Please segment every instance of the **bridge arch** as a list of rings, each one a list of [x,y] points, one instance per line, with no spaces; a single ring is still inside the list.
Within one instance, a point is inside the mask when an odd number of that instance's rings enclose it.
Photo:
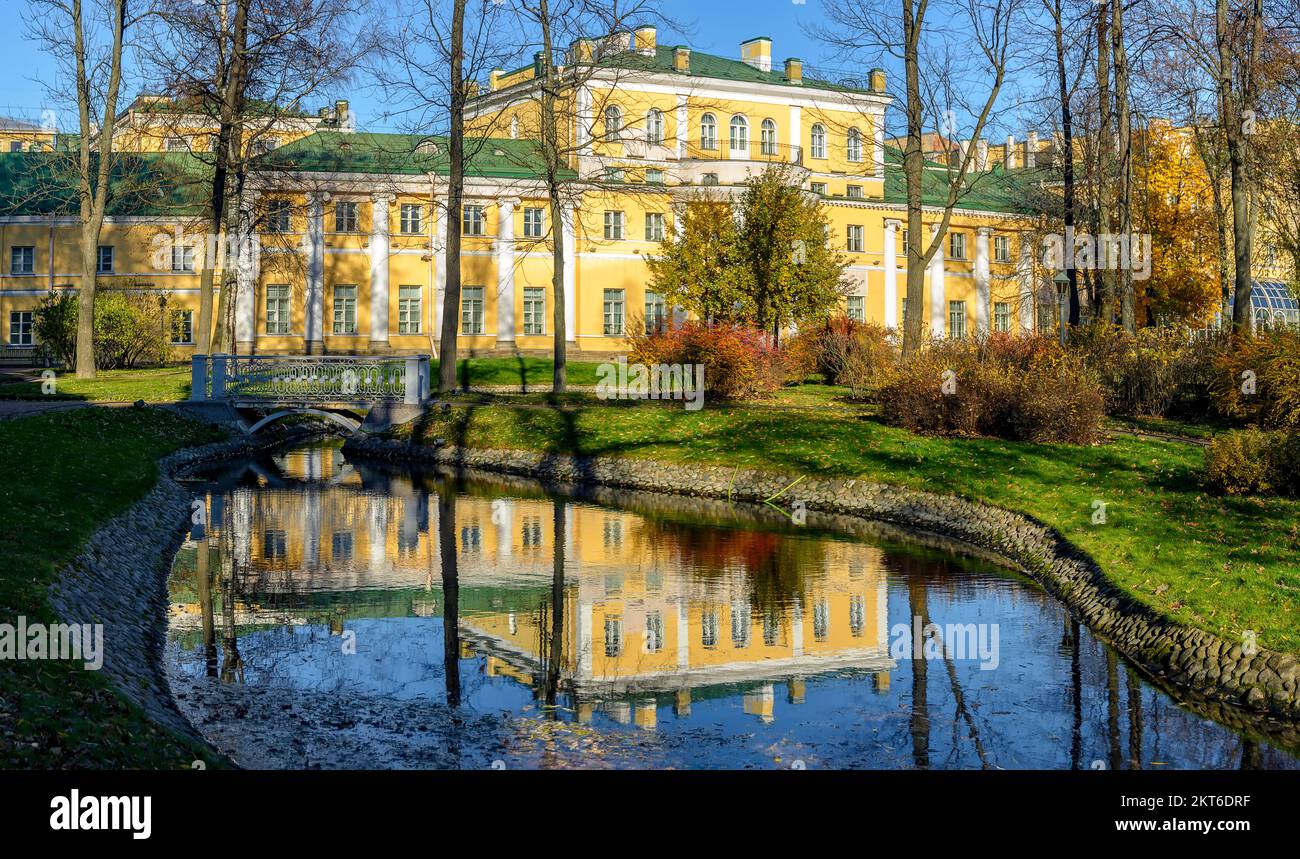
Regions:
[[[361,425],[360,421],[337,413],[313,408],[286,408],[275,412],[260,419],[246,431],[250,434],[255,433],[262,428],[287,416],[309,414],[329,419],[351,432],[357,431]]]

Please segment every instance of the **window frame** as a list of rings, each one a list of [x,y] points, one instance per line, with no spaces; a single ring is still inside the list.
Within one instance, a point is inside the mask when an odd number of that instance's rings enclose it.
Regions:
[[[827,138],[825,126],[820,123],[814,123],[810,129],[810,157],[818,159],[827,159]]]
[[[462,235],[473,237],[482,237],[486,235],[486,214],[485,207],[481,204],[463,203],[462,208]]]
[[[620,210],[604,210],[604,240],[611,241],[619,241],[624,240],[626,233],[624,212]]]
[[[761,154],[769,156],[777,155],[778,147],[779,146],[777,129],[775,121],[770,118],[764,118],[760,125],[760,148]]]
[[[291,333],[292,315],[292,290],[289,284],[267,284],[264,293],[264,332],[269,335],[287,335]],[[272,301],[275,301],[275,314],[272,313]]]
[[[10,271],[11,275],[35,275],[35,246],[15,245],[11,246]],[[20,256],[25,258],[20,265]]]
[[[622,288],[604,288],[603,295],[603,335],[619,337],[626,335],[626,290]]]
[[[334,202],[334,228],[333,232],[343,234],[355,234],[360,232],[359,225],[360,224],[358,203],[354,201],[340,200]]]
[[[402,203],[399,207],[399,233],[403,235],[419,235],[424,233],[423,203]]]
[[[359,291],[356,284],[335,284],[332,289],[332,320],[331,333],[335,336],[355,336],[358,332],[357,312]]]
[[[35,345],[34,324],[34,310],[11,310],[9,316],[8,346],[18,348],[27,348]]]
[[[96,253],[96,274],[113,274],[115,271],[115,245],[98,245]],[[107,251],[107,266],[105,266],[105,251]]]
[[[485,330],[485,289],[481,286],[467,286],[462,289],[461,300],[461,334],[467,336],[482,336]]]
[[[664,131],[663,112],[656,107],[651,107],[647,112],[646,116],[645,139],[647,144],[656,145],[662,145],[664,138]]]
[[[398,286],[398,335],[418,335],[422,333],[423,305],[423,287],[419,285],[406,284]]]
[[[864,237],[865,229],[863,225],[850,224],[846,226],[846,252],[856,253],[860,253],[864,252]]]
[[[170,345],[179,346],[189,346],[194,345],[193,316],[193,310],[187,309],[174,309],[171,314],[170,339]],[[182,332],[185,339],[178,339],[177,334],[178,330]]]
[[[526,336],[544,336],[546,332],[546,287],[523,287],[523,328],[522,333]]]
[[[700,123],[700,149],[705,150],[713,151],[718,148],[717,129],[716,118],[712,112],[706,112],[701,116]]]
[[[860,163],[862,160],[862,139],[860,130],[855,127],[850,127],[846,133],[846,161],[853,163]]]
[[[665,217],[663,213],[657,212],[645,212],[645,241],[651,241],[660,242],[664,241],[666,228],[665,227]]]
[[[523,214],[523,238],[539,239],[544,237],[545,233],[544,209],[540,207],[524,207]]]

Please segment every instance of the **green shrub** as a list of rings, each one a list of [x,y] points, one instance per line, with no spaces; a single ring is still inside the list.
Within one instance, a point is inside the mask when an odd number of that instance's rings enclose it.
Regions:
[[[155,292],[147,292],[127,284],[120,288],[96,290],[94,344],[96,364],[99,369],[129,369],[145,364],[165,362],[169,353],[169,311],[166,305],[168,295]],[[43,347],[69,370],[75,369],[80,297],[71,292],[52,293],[44,298],[34,312],[34,335]]]
[[[1022,337],[996,334],[982,341],[940,341],[926,347],[901,364],[879,391],[883,417],[889,422],[919,433],[963,437],[985,436],[1042,442],[1092,443],[1098,439],[1104,414],[1101,386],[1051,340],[1037,335]]]
[[[1212,392],[1216,407],[1224,416],[1242,420],[1267,428],[1300,430],[1300,332],[1292,328],[1265,331],[1238,339],[1233,349],[1222,353],[1213,361]]]
[[[778,353],[765,333],[737,325],[687,322],[681,325],[634,337],[628,358],[629,363],[653,364],[703,364],[705,393],[725,399],[754,399],[769,395],[782,384],[785,373]]]
[[[1264,430],[1249,428],[1221,434],[1215,437],[1206,452],[1205,477],[1208,484],[1218,492],[1230,495],[1281,495],[1300,496],[1300,433]]]

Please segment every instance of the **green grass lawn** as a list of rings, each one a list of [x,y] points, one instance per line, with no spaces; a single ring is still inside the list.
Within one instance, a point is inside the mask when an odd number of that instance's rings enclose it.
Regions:
[[[144,495],[156,480],[156,461],[177,448],[214,441],[217,436],[204,427],[158,409],[77,409],[0,422],[0,510],[0,622],[13,624],[20,615],[32,622],[55,622],[46,591],[56,572],[72,560],[99,523],[120,512]],[[200,753],[188,743],[148,721],[139,710],[120,697],[100,673],[83,670],[78,662],[0,660],[0,768],[185,768]]]
[[[44,393],[41,381],[0,381],[0,399],[40,400],[44,399],[83,400],[102,402],[173,402],[189,399],[191,372],[188,365],[167,367],[100,371],[94,380],[80,380],[72,373],[55,376],[53,393]],[[489,358],[466,358],[458,361],[458,379],[461,385],[478,386],[513,385],[550,386],[553,363],[550,359],[519,357],[493,357]],[[577,386],[593,386],[597,383],[597,362],[569,361],[568,366],[568,383]],[[433,374],[436,380],[437,364],[434,360]]]
[[[922,437],[882,424],[867,410],[834,400],[834,408],[817,406],[813,394],[795,392],[792,396],[814,399],[811,409],[738,407],[687,412],[679,404],[577,405],[547,408],[500,405],[459,407],[406,431],[422,442],[441,437],[454,444],[608,456],[634,456],[684,464],[708,463],[880,481],[966,497],[1025,512],[1051,525],[1093,556],[1116,583],[1164,614],[1235,640],[1251,629],[1267,647],[1300,652],[1300,500],[1221,498],[1208,494],[1198,481],[1204,452],[1195,445],[1122,436],[1100,447],[1042,445],[986,439],[960,440]],[[1094,500],[1106,503],[1106,524],[1093,525]]]

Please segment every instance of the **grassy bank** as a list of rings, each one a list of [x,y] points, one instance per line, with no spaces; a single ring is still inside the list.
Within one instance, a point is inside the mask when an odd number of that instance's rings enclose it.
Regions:
[[[80,409],[0,422],[0,509],[5,510],[0,522],[0,622],[15,624],[18,616],[48,624],[56,620],[47,598],[47,588],[58,570],[71,561],[96,527],[143,496],[156,481],[156,460],[179,448],[216,440],[212,431],[167,412],[151,409]],[[139,711],[116,694],[102,674],[83,670],[78,662],[0,660],[0,767],[51,768],[178,768],[188,766],[197,753],[189,744],[146,720]]]
[[[634,456],[684,464],[705,463],[870,480],[963,496],[1026,513],[1051,525],[1093,556],[1115,582],[1156,610],[1238,641],[1245,630],[1254,630],[1263,646],[1300,652],[1300,500],[1221,498],[1207,494],[1198,481],[1204,453],[1197,445],[1124,436],[1098,447],[1043,445],[983,439],[959,440],[922,437],[882,424],[864,408],[786,410],[750,407],[686,411],[678,404],[575,405],[564,407],[468,406],[433,416],[407,433],[422,442],[445,437],[450,443],[606,456]],[[1092,524],[1097,501],[1105,503],[1105,524]]]
[[[73,373],[57,374],[53,379],[53,392],[46,393],[41,379],[0,381],[0,399],[41,400],[48,399],[105,402],[173,402],[189,399],[191,372],[189,366],[169,366],[141,369],[100,371],[94,380],[80,380]],[[458,361],[457,378],[460,386],[510,386],[549,387],[554,363],[548,359],[524,357],[493,357],[489,358],[466,358]],[[567,366],[569,383],[576,386],[594,386],[597,381],[597,362],[570,361]],[[439,362],[433,361],[435,379]]]

